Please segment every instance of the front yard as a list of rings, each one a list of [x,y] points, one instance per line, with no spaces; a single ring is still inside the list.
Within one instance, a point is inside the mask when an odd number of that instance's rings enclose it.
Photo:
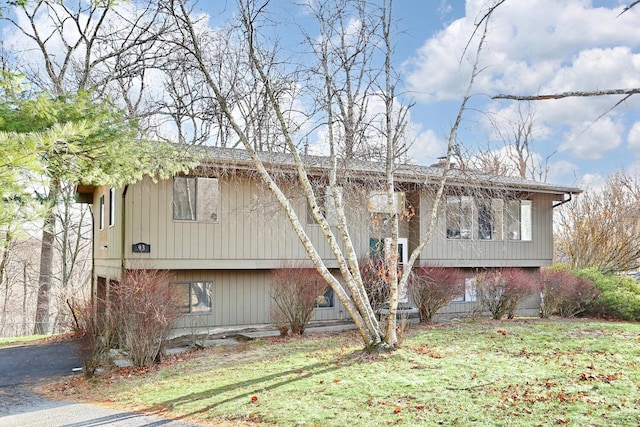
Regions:
[[[640,426],[640,324],[583,320],[533,320],[485,321],[438,324],[432,326],[412,325],[400,349],[390,354],[371,356],[360,353],[361,344],[355,331],[350,331],[286,339],[274,338],[256,340],[230,346],[219,346],[169,359],[161,366],[141,371],[126,369],[102,374],[91,380],[78,378],[49,386],[46,391],[60,398],[90,401],[210,425],[289,425],[334,426],[404,425],[519,426],[561,425],[582,426]]]

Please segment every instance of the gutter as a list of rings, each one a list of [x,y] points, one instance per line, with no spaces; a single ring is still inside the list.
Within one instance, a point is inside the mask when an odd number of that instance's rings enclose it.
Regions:
[[[557,203],[552,205],[552,208],[555,208],[560,206],[571,201],[573,193],[568,193],[569,195],[568,199],[565,199]]]

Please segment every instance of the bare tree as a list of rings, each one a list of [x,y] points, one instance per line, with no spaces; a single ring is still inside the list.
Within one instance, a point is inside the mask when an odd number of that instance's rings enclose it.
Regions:
[[[402,212],[396,196],[398,189],[395,177],[397,160],[403,149],[406,109],[398,101],[398,80],[392,65],[392,0],[383,1],[378,4],[360,0],[346,0],[320,4],[313,11],[319,24],[320,36],[309,38],[315,58],[311,67],[289,65],[279,59],[278,51],[264,35],[261,25],[268,11],[269,1],[239,0],[238,6],[241,23],[236,29],[240,45],[237,50],[245,53],[244,62],[250,71],[246,73],[247,82],[234,85],[238,89],[253,88],[266,96],[260,105],[246,94],[227,91],[231,86],[218,71],[212,48],[221,44],[202,42],[213,37],[194,21],[187,2],[165,1],[164,6],[182,32],[182,37],[174,41],[214,95],[217,107],[252,160],[258,174],[283,209],[314,267],[334,291],[357,326],[366,347],[372,349],[394,348],[397,344],[396,327],[396,310],[411,269],[434,229],[439,205],[449,170],[449,162],[457,131],[471,93],[471,87],[479,70],[476,62],[467,92],[449,137],[449,153],[437,190],[427,230],[400,273],[398,269],[398,226]],[[382,329],[368,299],[361,274],[348,220],[345,193],[349,183],[344,174],[349,158],[368,149],[367,138],[376,140],[383,167],[377,186],[384,199],[384,210],[390,214],[388,233],[390,243],[384,259],[390,290],[389,320],[386,330]],[[269,114],[282,148],[294,160],[297,184],[302,188],[313,217],[318,224],[340,270],[341,280],[334,276],[314,246],[283,187],[293,179],[280,180],[278,173],[264,164],[264,155],[256,150],[249,122],[255,118],[252,114],[259,111]],[[312,181],[301,148],[305,146],[306,134],[303,130],[309,123],[325,131],[330,163],[322,188]],[[482,17],[478,26],[478,54],[482,47],[490,14],[499,2]],[[336,225],[333,229],[321,200],[329,192],[331,211]],[[307,113],[295,111],[296,101],[304,100],[316,107]],[[240,115],[233,100],[253,101],[245,105],[248,115]],[[354,27],[345,28],[347,13],[354,17]],[[377,110],[371,106],[375,102],[383,107]]]
[[[459,151],[456,161],[464,167],[504,176],[513,176],[525,179],[534,179],[542,182],[546,181],[549,169],[549,159],[556,153],[552,153],[541,159],[535,151],[534,127],[535,123],[535,111],[533,103],[517,103],[516,108],[516,118],[511,118],[492,114],[488,114],[496,136],[496,141],[488,142],[483,149],[475,152],[465,152]]]
[[[557,258],[568,263],[573,268],[595,267],[606,272],[617,272],[640,268],[640,181],[623,171],[609,176],[603,188],[587,191],[571,203],[564,206],[560,209],[557,236]]]
[[[75,2],[42,0],[35,2],[17,2],[11,10],[4,10],[0,17],[22,36],[24,44],[17,46],[5,56],[3,63],[13,71],[23,73],[33,87],[60,96],[90,89],[96,98],[108,96],[119,100],[130,116],[144,119],[146,73],[158,65],[166,56],[159,42],[161,36],[168,30],[161,20],[155,1],[149,0],[119,6],[114,2]],[[36,333],[45,333],[49,331],[50,294],[54,276],[55,243],[57,227],[62,226],[63,233],[67,233],[68,224],[58,222],[54,208],[66,194],[63,190],[66,184],[62,177],[66,164],[59,169],[51,162],[45,172],[48,189],[41,194],[45,211],[42,230],[39,289],[36,316]]]

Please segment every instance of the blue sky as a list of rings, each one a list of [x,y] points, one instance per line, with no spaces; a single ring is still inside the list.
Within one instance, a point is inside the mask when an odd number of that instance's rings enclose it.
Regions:
[[[472,110],[467,113],[460,132],[460,140],[467,148],[488,147],[498,149],[504,138],[496,134],[496,126],[504,133],[516,119],[517,104],[510,101],[492,101],[490,96],[498,93],[529,94],[640,87],[640,5],[617,17],[624,5],[631,1],[606,0],[507,0],[494,15],[480,63],[483,69],[473,90]],[[476,19],[486,7],[487,0],[430,0],[426,1],[396,0],[394,4],[395,17],[399,19],[396,58],[407,93],[415,104],[411,112],[411,121],[415,142],[412,154],[418,163],[429,164],[445,152],[445,141],[468,82],[471,60],[460,57]],[[532,108],[534,120],[533,133],[534,148],[540,159],[548,159],[548,182],[586,187],[599,185],[607,175],[622,168],[640,175],[640,94],[603,116],[621,97],[575,98],[521,105],[520,109]],[[304,26],[307,18],[293,0],[273,0],[271,6],[274,12]],[[214,23],[218,11],[208,7]]]
[[[500,93],[529,94],[621,88],[640,88],[640,5],[618,17],[620,10],[633,0],[507,0],[493,16],[480,63],[482,70],[472,91],[474,95],[459,134],[459,141],[470,150],[480,147],[497,150],[509,138],[504,135],[516,121],[518,108],[532,108],[534,120],[532,137],[536,157],[548,160],[548,182],[584,187],[597,186],[611,173],[624,168],[640,177],[640,94],[604,115],[621,97],[576,98],[520,104],[510,101],[493,101],[490,96]],[[430,164],[445,153],[445,142],[468,82],[472,61],[461,56],[476,20],[491,0],[394,0],[394,14],[398,21],[396,44],[396,65],[401,74],[404,90],[402,101],[415,103],[410,114],[410,138],[415,140],[411,154],[420,164]],[[298,25],[312,30],[311,19],[298,4],[317,0],[271,0],[270,8],[278,20],[287,20],[290,24],[273,28],[284,43],[293,38]],[[197,8],[206,12],[212,27],[222,25],[235,5],[235,0],[201,0]],[[24,36],[4,28],[3,39],[6,45],[28,43]]]

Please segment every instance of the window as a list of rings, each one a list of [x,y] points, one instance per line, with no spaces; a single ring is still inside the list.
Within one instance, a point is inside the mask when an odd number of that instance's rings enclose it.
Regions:
[[[329,286],[327,286],[323,294],[318,296],[316,302],[316,308],[334,308],[334,293],[333,289]]]
[[[115,190],[114,188],[110,188],[109,193],[109,226],[113,226],[115,223]]]
[[[478,227],[477,234],[479,240],[502,240],[502,224],[504,201],[500,199],[479,199],[477,202]]]
[[[532,240],[532,201],[528,200],[510,200],[505,203],[504,215],[505,229],[505,238],[509,240],[519,240],[528,241]]]
[[[99,201],[99,229],[103,231],[105,224],[105,196],[101,194]]]
[[[473,198],[468,196],[448,196],[446,202],[446,214],[447,238],[452,239],[472,239],[473,209]]]
[[[211,294],[212,282],[187,282],[185,283],[175,283],[173,286],[174,291],[178,301],[178,306],[179,312],[186,314],[206,314],[212,312],[212,298]]]
[[[465,294],[459,297],[452,300],[454,302],[473,302],[477,300],[476,293],[476,283],[475,277],[469,277],[465,279]]]
[[[482,198],[475,199],[469,196],[449,196],[446,200],[446,234],[448,239],[469,239],[476,238],[480,240],[517,240],[528,241],[532,240],[532,200],[509,200]]]
[[[176,176],[173,182],[173,220],[179,220],[209,222],[217,222],[218,218],[219,182],[217,178],[189,177]]]

